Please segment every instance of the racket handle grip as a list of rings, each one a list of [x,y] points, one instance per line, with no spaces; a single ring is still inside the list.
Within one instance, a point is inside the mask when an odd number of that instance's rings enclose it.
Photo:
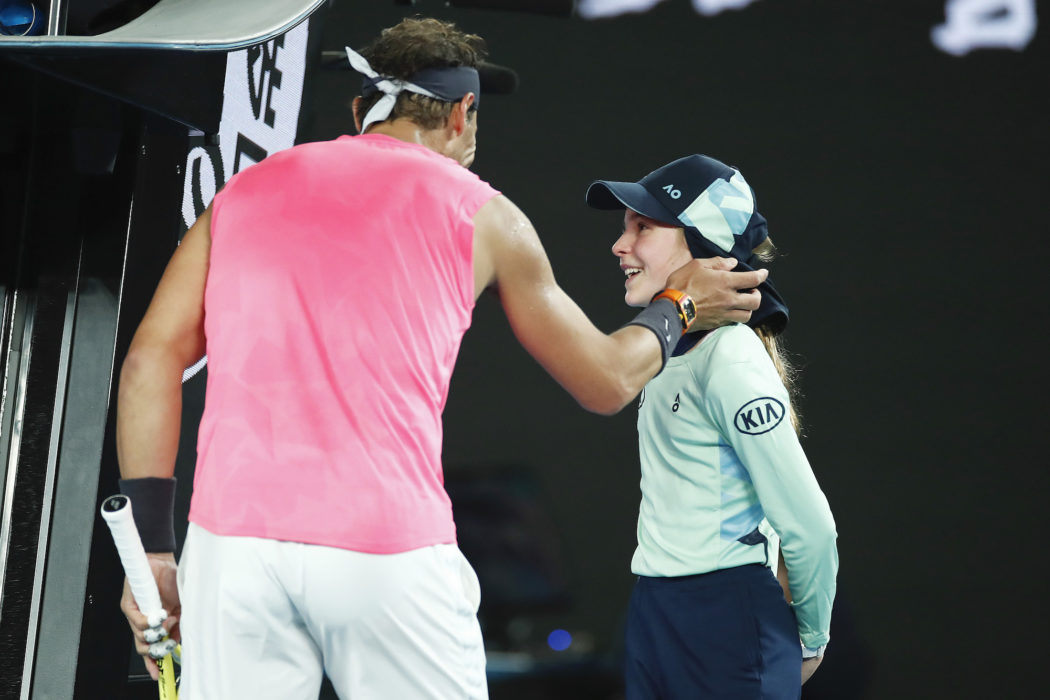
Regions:
[[[114,495],[104,501],[101,508],[101,515],[109,527],[134,597],[142,613],[146,615],[151,626],[156,626],[162,623],[168,615],[163,608],[154,576],[133,519],[131,500],[125,495]]]

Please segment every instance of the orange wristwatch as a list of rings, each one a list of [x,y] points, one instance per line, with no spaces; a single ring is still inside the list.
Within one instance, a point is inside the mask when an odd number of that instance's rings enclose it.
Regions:
[[[696,307],[694,302],[691,297],[680,291],[668,288],[661,291],[652,298],[651,303],[661,298],[669,299],[675,306],[682,325],[682,332],[684,335],[696,317]]]

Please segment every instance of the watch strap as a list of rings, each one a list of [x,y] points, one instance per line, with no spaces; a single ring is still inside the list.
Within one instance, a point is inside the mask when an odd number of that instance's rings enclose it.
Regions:
[[[668,299],[674,304],[682,326],[682,334],[686,333],[696,317],[696,305],[690,296],[678,290],[668,288],[659,292],[652,298],[651,302],[664,298]]]

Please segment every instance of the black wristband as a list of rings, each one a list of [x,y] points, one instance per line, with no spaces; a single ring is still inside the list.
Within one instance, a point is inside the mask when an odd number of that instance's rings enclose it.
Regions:
[[[661,372],[682,333],[681,328],[682,324],[675,304],[667,298],[662,298],[650,304],[626,325],[637,325],[642,326],[652,331],[660,341],[662,353],[662,359]]]
[[[150,552],[175,552],[174,517],[174,503],[176,478],[147,478],[123,479],[119,481],[120,492],[131,500],[133,518],[145,551]]]

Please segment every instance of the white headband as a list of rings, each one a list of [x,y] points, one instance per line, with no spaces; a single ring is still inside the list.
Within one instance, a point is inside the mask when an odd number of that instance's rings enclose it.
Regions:
[[[369,78],[376,80],[375,87],[383,93],[383,97],[375,103],[362,120],[361,133],[365,133],[371,124],[386,120],[394,108],[398,95],[404,90],[437,99],[443,99],[432,92],[407,81],[390,78],[380,79],[381,77],[370,65],[364,57],[350,48],[345,46],[350,64],[355,70]]]

